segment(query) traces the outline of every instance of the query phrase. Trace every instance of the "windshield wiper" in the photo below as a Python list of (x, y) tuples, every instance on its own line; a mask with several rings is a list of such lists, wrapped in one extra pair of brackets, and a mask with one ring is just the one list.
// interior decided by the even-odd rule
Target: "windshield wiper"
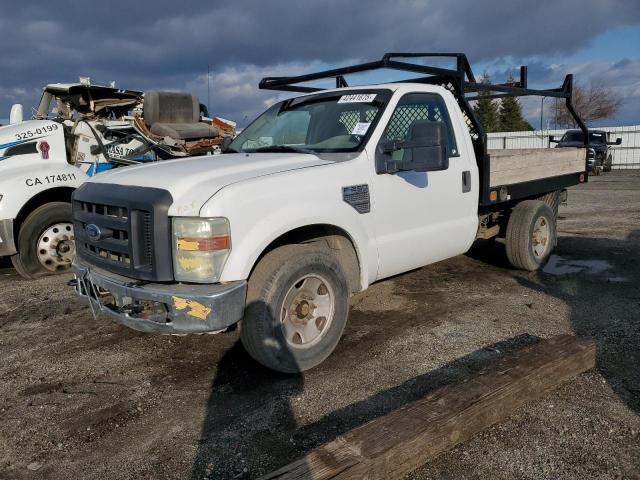
[(251, 149), (251, 151), (256, 153), (261, 152), (289, 152), (296, 153), (315, 154), (315, 151), (302, 147), (297, 147), (286, 145), (273, 145), (271, 146), (267, 146), (254, 149)]

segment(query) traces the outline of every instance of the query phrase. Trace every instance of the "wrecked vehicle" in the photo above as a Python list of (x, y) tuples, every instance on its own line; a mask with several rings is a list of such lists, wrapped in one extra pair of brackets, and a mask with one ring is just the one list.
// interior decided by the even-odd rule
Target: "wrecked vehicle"
[[(585, 134), (589, 132), (572, 107), (572, 76), (568, 75), (561, 89), (529, 90), (525, 67), (517, 84), (489, 84), (477, 82), (464, 54), (387, 54), (379, 61), (295, 77), (264, 78), (260, 88), (305, 93), (275, 104), (242, 131), (214, 163), (202, 158), (118, 170), (90, 179), (73, 194), (73, 218), (77, 242), (73, 286), (95, 314), (102, 313), (135, 330), (165, 334), (220, 333), (240, 322), (241, 340), (248, 353), (265, 367), (284, 372), (297, 372), (317, 366), (333, 352), (347, 323), (350, 296), (377, 281), (467, 252), (476, 239), (504, 238), (508, 258), (514, 267), (534, 271), (547, 261), (556, 243), (557, 205), (566, 198), (566, 188), (587, 181), (585, 148), (487, 151), (487, 138), (468, 101), (485, 89), (489, 95), (535, 95), (562, 98)], [(379, 69), (420, 73), (424, 76), (390, 83), (349, 87), (345, 75)], [(455, 69), (408, 61), (416, 57), (448, 57)], [(335, 80), (336, 89), (324, 89), (303, 84), (328, 78)]]
[(216, 153), (224, 139), (235, 136), (235, 124), (225, 120), (203, 116), (203, 109), (193, 94), (172, 92), (142, 92), (95, 85), (86, 82), (74, 84), (53, 84), (45, 87), (40, 103), (31, 120), (23, 121), (21, 105), (13, 105), (9, 125), (0, 127), (0, 256), (11, 256), (12, 263), (21, 276), (28, 278), (68, 271), (75, 251), (70, 201), (72, 192), (88, 178), (98, 173), (118, 167), (188, 156)]

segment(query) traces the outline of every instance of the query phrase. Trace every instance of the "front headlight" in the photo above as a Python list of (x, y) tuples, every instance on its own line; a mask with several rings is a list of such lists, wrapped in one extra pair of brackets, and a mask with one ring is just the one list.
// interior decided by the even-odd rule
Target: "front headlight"
[(214, 283), (218, 281), (227, 258), (231, 250), (231, 243), (229, 221), (225, 218), (211, 218), (207, 219), (186, 217), (173, 217), (173, 248), (174, 276), (177, 281), (200, 283)]

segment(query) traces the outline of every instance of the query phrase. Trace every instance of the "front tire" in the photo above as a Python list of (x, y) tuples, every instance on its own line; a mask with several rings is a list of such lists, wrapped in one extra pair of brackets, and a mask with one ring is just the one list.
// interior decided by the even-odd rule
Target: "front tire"
[(603, 167), (603, 171), (606, 172), (611, 172), (612, 170), (612, 156), (610, 155), (608, 155)]
[(18, 253), (11, 257), (12, 263), (17, 272), (23, 277), (29, 279), (35, 279), (43, 276), (68, 272), (75, 252), (74, 235), (73, 231), (71, 205), (64, 202), (50, 202), (39, 207), (29, 214), (21, 226), (18, 236)]
[(337, 259), (325, 248), (311, 244), (307, 245), (287, 245), (271, 251), (260, 260), (249, 280), (245, 316), (241, 323), (241, 340), (246, 350), (255, 360), (271, 369), (286, 373), (295, 373), (310, 369), (325, 360), (334, 350), (343, 332), (347, 320), (349, 304), (349, 292), (347, 279)]
[(548, 259), (556, 243), (557, 230), (556, 225), (556, 217), (550, 206), (542, 201), (528, 200), (519, 203), (513, 209), (508, 222), (505, 240), (507, 257), (512, 265), (517, 268), (530, 271), (538, 270)]

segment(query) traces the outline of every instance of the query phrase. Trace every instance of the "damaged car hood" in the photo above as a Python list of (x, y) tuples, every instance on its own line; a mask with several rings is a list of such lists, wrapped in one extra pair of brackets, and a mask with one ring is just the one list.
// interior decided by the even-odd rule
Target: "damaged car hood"
[(173, 198), (173, 204), (169, 211), (170, 216), (197, 216), (204, 203), (224, 187), (241, 181), (282, 172), (333, 163), (328, 160), (323, 160), (313, 154), (283, 153), (229, 153), (221, 155), (205, 156), (174, 160), (117, 169), (95, 176), (90, 182), (146, 187), (159, 188), (169, 191)]

